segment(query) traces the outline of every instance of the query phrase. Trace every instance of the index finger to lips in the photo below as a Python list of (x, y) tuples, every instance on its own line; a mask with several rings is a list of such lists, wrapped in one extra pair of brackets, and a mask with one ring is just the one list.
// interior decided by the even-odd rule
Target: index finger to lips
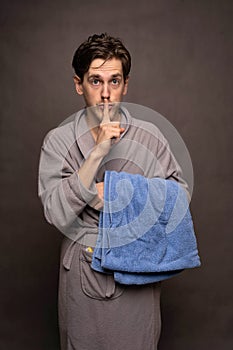
[(102, 122), (106, 122), (105, 123), (110, 121), (109, 114), (109, 106), (108, 102), (105, 102), (104, 105), (103, 115), (103, 119)]

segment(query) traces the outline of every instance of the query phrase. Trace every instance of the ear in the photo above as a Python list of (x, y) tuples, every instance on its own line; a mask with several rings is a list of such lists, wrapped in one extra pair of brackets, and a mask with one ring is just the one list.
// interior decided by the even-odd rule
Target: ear
[(83, 89), (81, 80), (76, 74), (73, 78), (75, 84), (76, 92), (80, 95), (84, 94), (83, 93)]
[(128, 90), (128, 88), (129, 76), (125, 79), (124, 86), (123, 95), (126, 95)]

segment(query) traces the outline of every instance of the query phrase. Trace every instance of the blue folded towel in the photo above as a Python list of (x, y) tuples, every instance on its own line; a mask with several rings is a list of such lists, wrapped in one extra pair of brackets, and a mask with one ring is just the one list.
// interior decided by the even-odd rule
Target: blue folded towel
[(98, 240), (93, 254), (92, 269), (105, 273), (113, 273), (116, 281), (123, 284), (142, 284), (160, 281), (174, 276), (184, 269), (200, 266), (200, 260), (186, 193), (182, 187), (175, 181), (158, 178), (149, 179), (139, 175), (134, 175), (122, 172), (106, 171), (104, 182), (104, 208), (100, 215)]

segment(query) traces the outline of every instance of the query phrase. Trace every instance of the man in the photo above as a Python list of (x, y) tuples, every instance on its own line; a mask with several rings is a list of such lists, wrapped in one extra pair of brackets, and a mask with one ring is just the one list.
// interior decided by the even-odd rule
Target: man
[(121, 41), (106, 34), (90, 36), (76, 51), (73, 60), (73, 67), (75, 71), (74, 81), (77, 93), (84, 97), (86, 108), (76, 114), (66, 123), (48, 134), (42, 147), (39, 180), (39, 192), (47, 220), (65, 234), (61, 255), (59, 290), (59, 324), (62, 350), (121, 350), (156, 350), (159, 339), (161, 326), (160, 311), (160, 282), (141, 286), (126, 286), (115, 283), (112, 275), (96, 272), (91, 267), (92, 255), (98, 231), (99, 213), (103, 206), (104, 186), (104, 174), (106, 170), (124, 171), (133, 174), (140, 174), (148, 178), (157, 177), (176, 180), (185, 186), (179, 167), (171, 153), (167, 142), (155, 126), (134, 118), (120, 103), (127, 92), (131, 62), (130, 54)]

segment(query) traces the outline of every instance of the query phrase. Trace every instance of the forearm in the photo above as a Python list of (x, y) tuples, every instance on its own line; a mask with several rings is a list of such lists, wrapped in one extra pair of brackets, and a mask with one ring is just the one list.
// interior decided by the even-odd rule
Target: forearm
[(79, 176), (80, 180), (84, 186), (88, 189), (93, 185), (94, 180), (100, 164), (103, 158), (104, 158), (104, 154), (100, 151), (98, 147), (95, 147), (88, 157), (77, 172)]
[(105, 103), (104, 107), (103, 118), (102, 123), (99, 125), (98, 130), (95, 136), (96, 138), (96, 146), (92, 151), (89, 156), (82, 165), (78, 171), (79, 176), (80, 180), (85, 187), (88, 188), (93, 184), (94, 180), (100, 164), (103, 159), (109, 152), (111, 148), (112, 143), (112, 139), (119, 139), (120, 135), (125, 129), (120, 127), (120, 121), (110, 121), (108, 103)]

